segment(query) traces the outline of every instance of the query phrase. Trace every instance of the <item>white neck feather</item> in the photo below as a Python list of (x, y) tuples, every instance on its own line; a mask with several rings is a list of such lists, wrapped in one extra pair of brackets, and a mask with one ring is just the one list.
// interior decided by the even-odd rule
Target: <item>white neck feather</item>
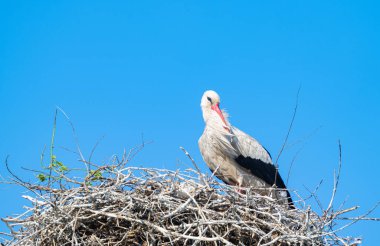
[(227, 124), (228, 125), (225, 124), (221, 118), (215, 111), (208, 107), (202, 107), (203, 117), (205, 123), (207, 127), (209, 127), (226, 131), (225, 127), (230, 128), (229, 117), (229, 116), (223, 109), (222, 111), (224, 118)]

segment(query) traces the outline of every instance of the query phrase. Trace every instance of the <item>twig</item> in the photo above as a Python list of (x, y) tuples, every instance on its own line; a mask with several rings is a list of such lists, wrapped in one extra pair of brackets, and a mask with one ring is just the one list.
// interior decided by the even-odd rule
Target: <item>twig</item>
[(292, 118), (286, 135), (285, 139), (281, 148), (278, 154), (274, 164), (275, 164), (276, 169), (274, 181), (274, 184), (276, 184), (277, 180), (279, 166), (278, 162), (281, 155), (286, 145), (295, 119), (298, 107), (298, 103), (299, 95), (301, 87), (301, 85), (300, 85), (297, 92), (296, 98), (296, 102)]
[(338, 172), (336, 176), (334, 171), (334, 185), (331, 198), (328, 206), (326, 210), (326, 214), (327, 213), (331, 210), (334, 200), (338, 186), (340, 177), (342, 162), (342, 153), (340, 140), (338, 141), (339, 153), (339, 161)]
[(301, 85), (300, 85), (297, 92), (296, 98), (296, 102), (294, 110), (290, 124), (284, 141), (282, 146), (278, 154), (276, 159), (275, 164), (277, 167), (278, 169), (278, 161), (287, 143), (288, 138), (292, 129), (292, 127), (294, 122), (298, 107), (298, 103), (299, 95), (301, 87)]
[[(91, 160), (94, 153), (96, 149), (99, 144), (104, 138), (105, 136), (103, 135), (100, 139), (99, 138), (93, 147), (90, 153), (90, 155), (88, 159), (88, 163), (91, 163)], [(91, 166), (89, 164), (89, 171), (91, 170)]]
[(204, 179), (204, 176), (200, 170), (198, 166), (194, 160), (190, 155), (184, 148), (180, 146), (180, 148), (191, 161), (194, 166), (198, 172), (200, 180), (208, 187), (209, 187), (209, 185), (206, 179)]
[(84, 157), (79, 146), (79, 142), (74, 125), (68, 116), (64, 111), (64, 110), (57, 106), (56, 107), (65, 117), (69, 123), (72, 129), (72, 131), (75, 141), (79, 155), (83, 163), (84, 163), (86, 167), (87, 173), (88, 174), (90, 169), (89, 168), (88, 163), (87, 165)]
[(52, 134), (50, 148), (50, 162), (48, 167), (49, 169), (48, 181), (48, 185), (52, 184), (51, 183), (51, 177), (54, 163), (54, 145), (56, 129), (57, 117), (57, 108), (55, 111), (54, 118)]

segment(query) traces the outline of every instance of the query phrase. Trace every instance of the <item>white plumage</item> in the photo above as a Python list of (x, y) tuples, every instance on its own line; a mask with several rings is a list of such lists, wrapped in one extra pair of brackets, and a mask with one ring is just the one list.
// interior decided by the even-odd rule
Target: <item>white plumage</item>
[[(220, 97), (216, 92), (208, 90), (204, 93), (201, 102), (201, 106), (205, 123), (205, 128), (203, 133), (199, 140), (199, 147), (204, 160), (212, 172), (225, 183), (242, 187), (265, 188), (269, 188), (274, 186), (283, 190), (277, 190), (271, 195), (277, 199), (286, 202), (291, 206), (293, 205), (290, 195), (287, 191), (284, 183), (278, 172), (272, 162), (270, 154), (267, 151), (257, 140), (233, 126), (229, 123), (227, 114), (219, 109)], [(264, 193), (270, 195), (266, 190)]]

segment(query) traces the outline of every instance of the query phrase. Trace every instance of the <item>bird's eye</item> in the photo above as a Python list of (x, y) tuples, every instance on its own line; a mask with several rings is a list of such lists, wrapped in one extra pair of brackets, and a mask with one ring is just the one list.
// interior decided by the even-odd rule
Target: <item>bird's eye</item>
[(212, 105), (212, 99), (209, 97), (207, 97), (207, 99)]

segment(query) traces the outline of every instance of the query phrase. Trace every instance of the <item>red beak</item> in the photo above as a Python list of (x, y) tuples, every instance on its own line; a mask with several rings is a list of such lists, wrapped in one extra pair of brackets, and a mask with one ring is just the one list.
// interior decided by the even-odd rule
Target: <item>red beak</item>
[(212, 110), (214, 110), (216, 113), (217, 111), (217, 113), (222, 120), (225, 126), (224, 127), (225, 129), (229, 131), (229, 129), (228, 124), (227, 124), (225, 119), (219, 107), (219, 103), (216, 104), (211, 106)]

